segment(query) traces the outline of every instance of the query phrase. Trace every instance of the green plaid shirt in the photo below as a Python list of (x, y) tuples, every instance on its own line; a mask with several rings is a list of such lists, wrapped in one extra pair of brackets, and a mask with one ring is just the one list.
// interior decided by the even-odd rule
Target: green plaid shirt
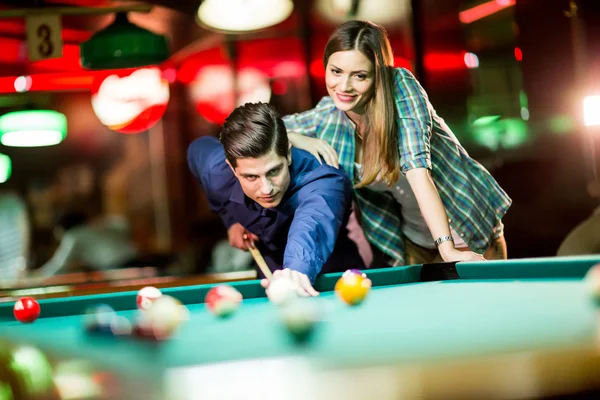
[[(491, 243), (493, 230), (501, 221), (512, 201), (483, 166), (471, 158), (442, 118), (437, 115), (424, 90), (411, 72), (403, 68), (394, 68), (395, 99), (398, 116), (400, 165), (403, 174), (414, 168), (427, 168), (431, 170), (432, 177), (448, 214), (450, 226), (461, 235), (472, 251), (483, 253)], [(354, 170), (355, 126), (344, 112), (337, 109), (332, 99), (327, 96), (322, 99), (315, 108), (302, 113), (290, 115), (283, 118), (288, 131), (325, 140), (337, 151), (340, 165), (355, 183), (358, 179)], [(397, 203), (390, 193), (361, 188), (355, 190), (356, 199), (360, 210), (363, 229), (368, 240), (388, 257), (390, 265), (404, 265), (404, 244)]]

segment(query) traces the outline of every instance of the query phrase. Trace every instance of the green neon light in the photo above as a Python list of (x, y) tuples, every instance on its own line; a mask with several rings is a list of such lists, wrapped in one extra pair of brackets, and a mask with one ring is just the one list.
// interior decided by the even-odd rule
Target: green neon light
[(0, 116), (0, 143), (6, 146), (23, 147), (32, 147), (56, 145), (65, 139), (67, 132), (67, 123), (65, 115), (56, 111), (46, 110), (29, 110), (8, 113), (4, 115)]
[(4, 154), (0, 154), (0, 183), (4, 183), (5, 182), (10, 178), (12, 170), (12, 163), (10, 157)]

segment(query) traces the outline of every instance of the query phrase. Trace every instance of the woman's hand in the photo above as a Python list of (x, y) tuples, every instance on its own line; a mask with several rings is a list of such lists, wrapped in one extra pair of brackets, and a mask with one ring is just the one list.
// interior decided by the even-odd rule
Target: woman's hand
[(469, 251), (462, 251), (455, 248), (452, 248), (443, 252), (440, 248), (440, 254), (445, 262), (467, 262), (472, 261), (476, 262), (487, 261), (482, 255)]
[(315, 156), (321, 164), (321, 157), (327, 164), (339, 169), (339, 165), (336, 151), (324, 140), (309, 137), (294, 133), (288, 133), (288, 139), (293, 146), (299, 149), (305, 150)]

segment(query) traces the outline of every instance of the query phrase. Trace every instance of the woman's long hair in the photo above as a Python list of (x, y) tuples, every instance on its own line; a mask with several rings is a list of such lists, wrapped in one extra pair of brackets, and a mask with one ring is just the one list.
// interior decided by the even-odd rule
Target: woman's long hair
[(341, 51), (358, 50), (363, 54), (373, 63), (375, 75), (373, 96), (367, 101), (363, 118), (365, 130), (363, 134), (363, 174), (356, 188), (367, 186), (377, 179), (390, 185), (396, 182), (399, 176), (399, 155), (395, 104), (394, 106), (393, 55), (390, 43), (384, 29), (378, 25), (365, 21), (348, 21), (337, 28), (330, 37), (326, 45), (324, 53), (324, 64), (326, 69), (329, 58), (333, 53)]

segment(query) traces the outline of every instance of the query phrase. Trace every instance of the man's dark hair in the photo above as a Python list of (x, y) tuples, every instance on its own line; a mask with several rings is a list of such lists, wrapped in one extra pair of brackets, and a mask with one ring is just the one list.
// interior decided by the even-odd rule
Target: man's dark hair
[(289, 143), (285, 126), (276, 109), (267, 103), (248, 103), (235, 109), (226, 119), (220, 135), (220, 139), (227, 159), (235, 169), (237, 159), (244, 158), (259, 158), (266, 155), (274, 149), (277, 155), (286, 157), (289, 149)]

